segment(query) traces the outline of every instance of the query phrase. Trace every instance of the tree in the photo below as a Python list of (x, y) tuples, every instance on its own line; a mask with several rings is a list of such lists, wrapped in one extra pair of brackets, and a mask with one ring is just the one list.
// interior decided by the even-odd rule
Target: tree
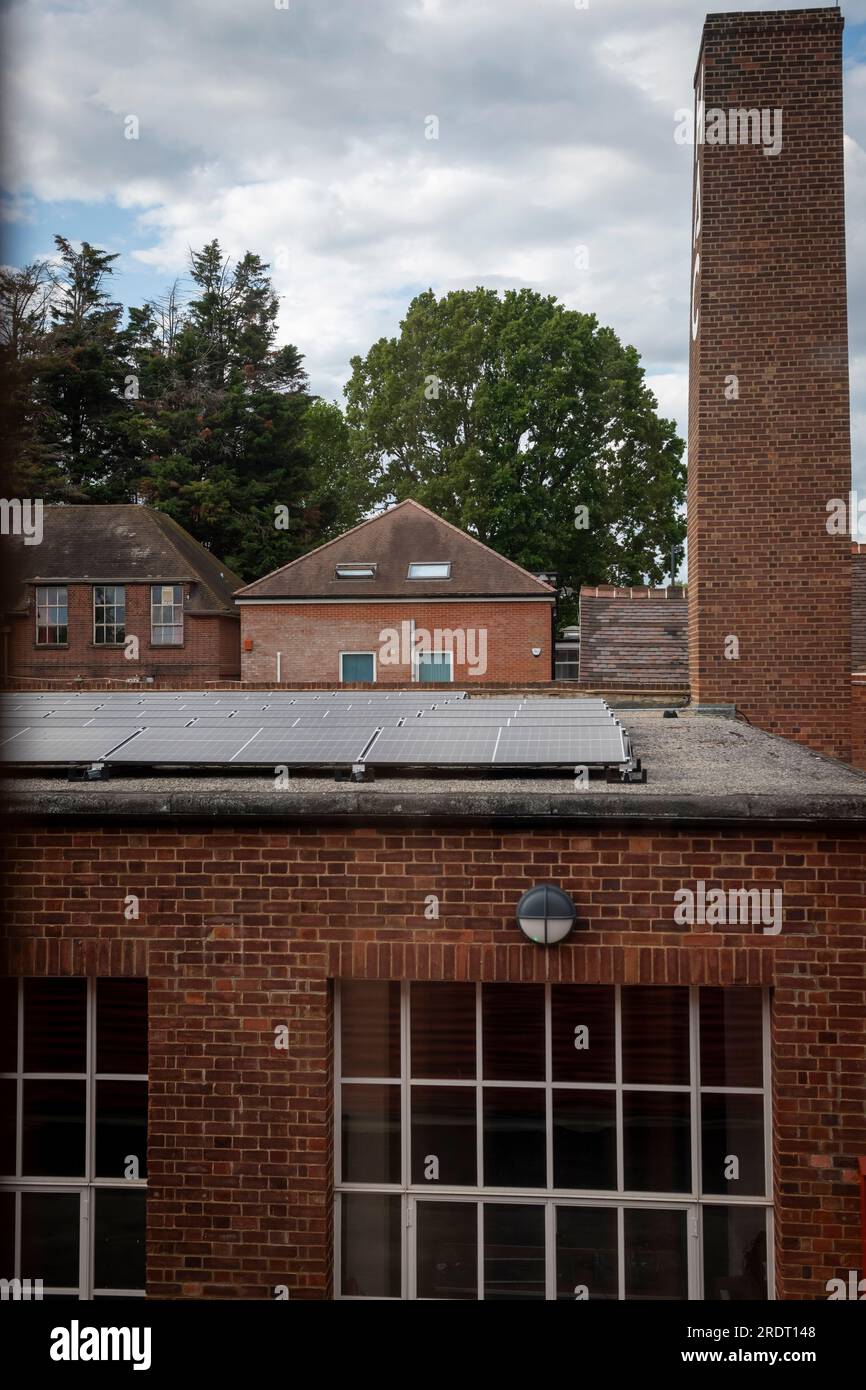
[(44, 496), (46, 479), (52, 491), (63, 492), (63, 479), (59, 469), (47, 467), (39, 431), (39, 419), (34, 400), (34, 385), (49, 320), (51, 280), (47, 261), (38, 261), (18, 269), (0, 268), (0, 378), (2, 385), (0, 404), (0, 431), (2, 435), (4, 491), (6, 495), (35, 498)]
[(249, 251), (233, 267), (215, 240), (189, 256), (194, 295), (182, 310), (171, 292), (162, 303), (131, 312), (126, 338), (131, 362), (142, 391), (125, 429), (139, 440), (143, 458), (137, 484), (139, 498), (167, 512), (244, 577), (252, 578), (293, 558), (318, 540), (311, 480), (314, 464), (307, 450), (303, 420), (311, 402), (301, 354), (293, 345), (276, 346), (277, 297), (272, 288), (266, 263)]
[(40, 354), (34, 368), (34, 399), (44, 460), (62, 473), (65, 500), (122, 501), (128, 484), (122, 442), (115, 429), (123, 391), (125, 371), (120, 338), (122, 306), (111, 299), (107, 287), (117, 255), (104, 252), (84, 241), (77, 250), (68, 239), (57, 235), (58, 264), (51, 267), (50, 325), (42, 341)]
[(684, 497), (683, 445), (672, 422), (660, 418), (637, 353), (596, 320), (526, 288), (500, 294), (480, 287), (436, 297), (430, 289), (411, 302), (398, 338), (378, 340), (364, 358), (354, 358), (347, 388), (347, 418), (380, 500), (416, 499), (531, 571), (557, 572), (562, 586), (577, 591), (581, 582), (659, 582), (667, 572), (671, 545), (685, 534), (679, 509)]

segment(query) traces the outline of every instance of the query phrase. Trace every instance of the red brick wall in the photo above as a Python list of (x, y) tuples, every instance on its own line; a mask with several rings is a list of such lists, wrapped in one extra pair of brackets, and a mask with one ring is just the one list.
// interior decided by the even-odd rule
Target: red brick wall
[[(386, 629), (401, 631), (401, 623), (414, 619), (417, 629), (486, 632), (486, 671), (474, 674), (468, 664), (461, 665), (455, 653), (454, 680), (459, 686), (493, 682), (522, 683), (552, 680), (551, 604), (534, 602), (400, 603), (389, 604), (253, 604), (240, 606), (242, 641), (253, 639), (253, 651), (242, 650), (242, 679), (269, 685), (276, 680), (276, 652), (281, 652), (281, 678), (283, 683), (314, 681), (339, 682), (339, 652), (344, 651), (376, 651), (378, 684), (406, 685), (412, 678), (410, 664), (382, 664), (377, 657), (382, 645), (379, 634)], [(478, 645), (466, 654), (478, 656), (483, 649)], [(540, 657), (532, 657), (532, 647), (541, 647)]]
[[(850, 469), (843, 166), (841, 11), (827, 9), (713, 16), (706, 23), (702, 53), (706, 109), (782, 109), (782, 153), (769, 157), (756, 145), (699, 145), (702, 173), (701, 226), (691, 261), (700, 323), (690, 362), (688, 517), (691, 693), (696, 704), (735, 704), (753, 723), (844, 759), (848, 755), (850, 646), (850, 536), (827, 534), (827, 502), (849, 497)], [(725, 658), (727, 637), (739, 639), (739, 659)], [(731, 376), (738, 377), (739, 399), (725, 399)]]
[(139, 661), (127, 659), (122, 648), (93, 645), (93, 585), (71, 584), (67, 586), (68, 612), (68, 645), (57, 647), (36, 647), (35, 587), (30, 589), (30, 610), (26, 618), (11, 619), (9, 676), (21, 678), (48, 677), (70, 682), (78, 676), (131, 678), (170, 673), (179, 676), (195, 676), (202, 680), (237, 675), (240, 667), (238, 621), (231, 617), (198, 617), (187, 611), (184, 616), (184, 645), (172, 648), (151, 645), (150, 584), (126, 584), (126, 634), (139, 637)]
[(866, 672), (866, 543), (852, 543), (852, 667), (855, 672)]
[(852, 682), (852, 749), (851, 760), (854, 765), (866, 771), (866, 676), (856, 679)]
[[(866, 834), (802, 829), (576, 829), (255, 827), (208, 822), (197, 826), (19, 826), (8, 845), (6, 966), (15, 974), (148, 974), (150, 983), (149, 1291), (152, 1295), (269, 1298), (275, 1284), (289, 1284), (292, 1298), (322, 1299), (331, 1293), (332, 1058), (331, 980), (339, 977), (764, 986), (773, 989), (772, 1024), (777, 1291), (780, 1297), (824, 1299), (826, 1280), (859, 1265), (856, 1156), (866, 1153)], [(712, 885), (781, 887), (786, 920), (779, 936), (675, 926), (673, 892), (702, 878)], [(524, 942), (512, 923), (516, 900), (529, 883), (553, 880), (575, 897), (583, 928), (560, 948), (546, 951)], [(285, 1022), (291, 1031), (289, 1053), (273, 1048), (274, 1028)], [(440, 920), (424, 919), (424, 898), (432, 892), (441, 898)], [(140, 895), (140, 920), (124, 921), (124, 897)]]

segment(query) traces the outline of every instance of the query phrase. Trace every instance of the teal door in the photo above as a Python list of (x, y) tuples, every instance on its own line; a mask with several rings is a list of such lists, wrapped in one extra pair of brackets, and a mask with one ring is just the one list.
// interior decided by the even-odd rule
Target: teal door
[(346, 682), (371, 682), (375, 680), (374, 653), (341, 653), (341, 681)]

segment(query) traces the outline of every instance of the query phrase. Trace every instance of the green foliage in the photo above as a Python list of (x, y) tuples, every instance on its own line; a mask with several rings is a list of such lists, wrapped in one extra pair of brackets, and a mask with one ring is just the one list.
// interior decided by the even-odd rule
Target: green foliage
[(380, 499), (413, 497), (529, 570), (557, 572), (563, 586), (577, 590), (581, 582), (660, 582), (668, 571), (670, 546), (685, 534), (679, 509), (684, 497), (683, 445), (672, 422), (660, 419), (636, 352), (595, 320), (527, 289), (504, 293), (478, 288), (437, 297), (429, 290), (412, 300), (398, 338), (378, 340), (364, 358), (355, 357), (347, 389), (347, 418)]
[(14, 493), (56, 501), (141, 501), (166, 511), (245, 579), (259, 576), (351, 527), (382, 503), (412, 497), (530, 570), (557, 573), (564, 588), (577, 590), (581, 582), (659, 582), (667, 573), (671, 546), (683, 538), (684, 450), (671, 422), (660, 418), (636, 352), (594, 319), (531, 291), (455, 291), (437, 299), (431, 290), (412, 300), (397, 338), (380, 340), (352, 364), (346, 411), (310, 396), (302, 356), (294, 345), (276, 346), (277, 300), (266, 263), (248, 251), (233, 265), (215, 240), (190, 255), (191, 292), (184, 298), (176, 283), (159, 300), (129, 309), (127, 320), (109, 292), (116, 255), (57, 236), (57, 260), (0, 273), (0, 358), (5, 380), (2, 420)]
[(184, 302), (175, 283), (159, 301), (131, 308), (124, 327), (121, 309), (107, 292), (116, 257), (84, 243), (79, 251), (58, 236), (58, 264), (5, 273), (0, 281), (1, 347), (9, 374), (4, 413), (18, 493), (51, 501), (141, 501), (166, 511), (244, 578), (256, 578), (360, 520), (365, 492), (342, 413), (310, 397), (300, 352), (293, 345), (275, 345), (278, 302), (265, 262), (249, 251), (233, 266), (215, 240), (190, 256), (191, 296)]

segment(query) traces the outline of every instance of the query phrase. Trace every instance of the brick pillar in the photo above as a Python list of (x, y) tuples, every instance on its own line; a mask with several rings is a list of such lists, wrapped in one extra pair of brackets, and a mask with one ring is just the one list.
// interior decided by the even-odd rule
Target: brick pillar
[[(848, 499), (851, 486), (845, 256), (842, 103), (842, 17), (838, 8), (708, 16), (696, 73), (696, 121), (692, 271), (688, 506), (690, 685), (696, 705), (732, 704), (756, 725), (846, 760), (850, 753), (851, 589), (850, 518), (837, 534), (828, 533), (828, 502)], [(765, 112), (761, 128), (730, 113)]]

